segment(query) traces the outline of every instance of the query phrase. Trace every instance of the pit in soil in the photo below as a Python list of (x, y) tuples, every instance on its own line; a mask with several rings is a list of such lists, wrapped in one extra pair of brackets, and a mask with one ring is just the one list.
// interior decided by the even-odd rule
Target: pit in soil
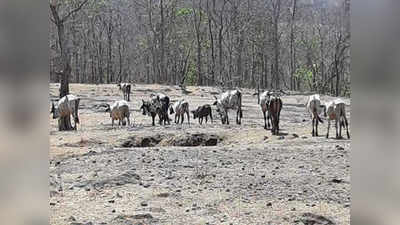
[(127, 148), (136, 147), (150, 147), (163, 146), (161, 147), (174, 146), (192, 147), (201, 146), (215, 146), (222, 141), (222, 137), (215, 134), (196, 133), (192, 134), (187, 133), (183, 134), (160, 134), (149, 136), (151, 135), (143, 136), (133, 136), (122, 142), (121, 147)]

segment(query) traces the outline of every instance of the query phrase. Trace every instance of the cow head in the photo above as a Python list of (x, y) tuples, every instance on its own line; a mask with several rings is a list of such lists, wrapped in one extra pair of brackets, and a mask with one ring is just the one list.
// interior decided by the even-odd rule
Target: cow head
[(225, 124), (227, 120), (227, 111), (221, 106), (222, 107), (218, 107), (218, 105), (219, 105), (221, 104), (217, 104), (217, 109), (216, 110), (219, 115), (221, 119), (222, 124)]
[(142, 110), (142, 114), (145, 115), (149, 113), (150, 111), (150, 103), (146, 101), (145, 102), (142, 98), (142, 106), (139, 108)]
[(106, 107), (105, 112), (106, 112), (110, 113), (110, 118), (112, 115), (111, 114), (111, 106), (108, 104), (106, 104)]
[(106, 104), (106, 107), (105, 112), (111, 112), (111, 108), (109, 104)]
[(60, 117), (60, 115), (59, 111), (58, 106), (53, 103), (55, 102), (52, 102), (52, 107), (50, 113), (53, 114), (53, 119), (56, 119)]
[(191, 113), (193, 113), (193, 118), (196, 119), (198, 114), (197, 115), (197, 110), (192, 110)]
[(174, 108), (172, 104), (170, 104), (169, 107), (170, 114), (171, 114), (175, 113), (173, 108)]

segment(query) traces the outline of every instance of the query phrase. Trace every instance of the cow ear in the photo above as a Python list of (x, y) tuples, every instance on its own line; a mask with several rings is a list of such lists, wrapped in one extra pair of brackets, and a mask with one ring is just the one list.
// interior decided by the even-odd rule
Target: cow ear
[(213, 104), (213, 105), (217, 105), (217, 101), (216, 100)]
[(216, 96), (213, 96), (217, 101), (218, 99)]

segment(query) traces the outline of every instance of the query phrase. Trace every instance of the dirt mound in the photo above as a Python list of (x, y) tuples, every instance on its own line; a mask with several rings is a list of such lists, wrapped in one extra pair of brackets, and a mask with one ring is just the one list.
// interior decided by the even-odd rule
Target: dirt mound
[(127, 148), (134, 147), (147, 147), (164, 146), (162, 147), (171, 146), (194, 147), (201, 146), (216, 146), (223, 139), (215, 134), (197, 133), (193, 134), (185, 133), (186, 134), (174, 135), (159, 134), (151, 136), (133, 136), (128, 139), (122, 143), (121, 147)]

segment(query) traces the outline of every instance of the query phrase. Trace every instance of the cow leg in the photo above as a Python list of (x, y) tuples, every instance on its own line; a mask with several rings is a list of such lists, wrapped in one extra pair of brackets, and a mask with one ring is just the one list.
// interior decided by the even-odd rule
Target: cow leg
[(155, 115), (152, 115), (152, 126), (155, 126)]
[(173, 122), (177, 123), (177, 114), (175, 114), (175, 121)]
[(327, 131), (326, 138), (329, 138), (329, 130), (331, 125), (331, 121), (332, 120), (328, 119), (328, 126)]
[(318, 137), (318, 126), (319, 122), (317, 118), (316, 119), (316, 129), (315, 127), (316, 131), (316, 135), (314, 135)]
[(180, 116), (181, 120), (181, 124), (183, 124), (184, 120), (184, 114), (183, 114), (181, 115)]
[(205, 116), (206, 123), (205, 121), (206, 125), (208, 121), (208, 116)]
[(271, 131), (272, 135), (275, 135), (275, 122), (274, 118), (271, 118)]
[(267, 117), (266, 119), (266, 113), (267, 112), (263, 111), (264, 125), (264, 129), (267, 129), (267, 125), (266, 121)]
[(277, 123), (276, 128), (277, 126), (276, 134), (279, 135), (279, 115), (278, 113)]
[(114, 119), (112, 119), (112, 128), (114, 125)]
[(202, 117), (199, 117), (198, 121), (199, 119), (199, 124), (202, 125)]
[(338, 119), (335, 119), (335, 123), (336, 135), (337, 140), (339, 138), (338, 131), (338, 121), (339, 123)]
[(188, 123), (189, 125), (190, 123), (190, 116), (189, 111), (186, 112)]
[(340, 118), (339, 121), (339, 137), (341, 140), (342, 136), (342, 132), (343, 122), (343, 118)]
[(314, 126), (315, 122), (315, 120), (316, 119), (312, 118), (312, 136), (314, 137), (315, 136), (315, 132), (314, 130), (315, 124)]
[(348, 129), (348, 121), (346, 117), (344, 117), (344, 119), (346, 127), (346, 131), (348, 139), (350, 139), (350, 135)]
[(226, 121), (229, 126), (229, 121), (228, 112), (226, 112)]

